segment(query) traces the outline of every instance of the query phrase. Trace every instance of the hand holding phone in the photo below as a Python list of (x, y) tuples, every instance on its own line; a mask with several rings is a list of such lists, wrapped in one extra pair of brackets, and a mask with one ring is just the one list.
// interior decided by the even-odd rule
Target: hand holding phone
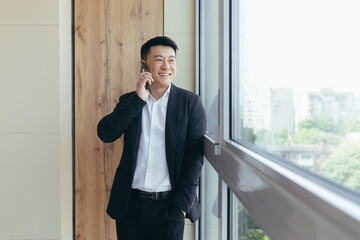
[(149, 85), (154, 81), (152, 77), (152, 74), (149, 72), (147, 70), (146, 64), (142, 62), (141, 65), (141, 69), (139, 78), (137, 82), (136, 92), (139, 97), (145, 101), (146, 101), (149, 95)]
[[(140, 74), (143, 70), (143, 68), (145, 72), (147, 72), (147, 68), (144, 62), (141, 63), (141, 67)], [(146, 82), (145, 89), (148, 90), (149, 90), (149, 86), (148, 82)]]

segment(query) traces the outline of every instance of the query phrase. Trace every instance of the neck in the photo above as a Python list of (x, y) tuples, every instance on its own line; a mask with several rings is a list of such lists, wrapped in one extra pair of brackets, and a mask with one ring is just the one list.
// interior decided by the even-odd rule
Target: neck
[(169, 86), (165, 88), (152, 88), (150, 85), (150, 92), (153, 97), (157, 100), (161, 98), (165, 93), (170, 86)]

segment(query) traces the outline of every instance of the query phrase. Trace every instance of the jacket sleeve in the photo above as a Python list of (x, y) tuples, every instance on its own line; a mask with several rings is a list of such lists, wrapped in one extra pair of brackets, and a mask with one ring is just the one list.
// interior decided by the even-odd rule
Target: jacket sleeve
[(99, 138), (104, 142), (109, 143), (114, 141), (121, 137), (123, 133), (132, 121), (137, 115), (141, 113), (142, 109), (146, 103), (146, 102), (141, 99), (135, 92), (131, 92), (120, 97), (119, 102), (116, 106), (113, 112), (101, 119), (97, 126), (97, 133)]
[(174, 193), (172, 198), (172, 202), (181, 209), (186, 212), (189, 212), (196, 199), (196, 191), (199, 183), (199, 179), (204, 160), (203, 155), (203, 138), (205, 134), (206, 128), (206, 114), (204, 108), (202, 104), (199, 96), (198, 95), (191, 109), (188, 125), (184, 157), (181, 172), (181, 178), (179, 186)]

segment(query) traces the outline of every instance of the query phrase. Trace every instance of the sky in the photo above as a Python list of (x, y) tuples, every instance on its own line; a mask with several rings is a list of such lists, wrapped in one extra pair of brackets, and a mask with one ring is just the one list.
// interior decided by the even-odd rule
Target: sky
[(287, 88), (302, 91), (318, 91), (323, 87), (332, 88), (337, 92), (349, 92), (360, 93), (360, 0), (304, 0), (300, 1), (288, 0), (258, 0), (254, 1), (246, 0), (239, 2), (237, 10), (240, 15), (239, 24), (235, 27), (240, 34), (236, 41), (240, 44), (240, 56), (236, 64), (241, 68), (240, 79), (247, 91), (251, 91), (258, 88)]

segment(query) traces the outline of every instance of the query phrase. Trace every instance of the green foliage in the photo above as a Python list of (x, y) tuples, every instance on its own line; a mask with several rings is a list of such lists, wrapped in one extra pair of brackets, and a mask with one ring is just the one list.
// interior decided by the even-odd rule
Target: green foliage
[(328, 115), (323, 115), (318, 118), (318, 123), (319, 129), (325, 132), (332, 133), (337, 133), (337, 126), (332, 116)]
[(356, 191), (360, 191), (360, 140), (353, 142), (346, 142), (340, 145), (332, 155), (326, 160), (321, 168), (321, 171), (323, 175), (339, 183)]
[(354, 118), (347, 118), (349, 119), (345, 119), (341, 124), (339, 128), (339, 133), (342, 135), (344, 135), (349, 132), (360, 132), (360, 121), (358, 119)]
[(256, 138), (253, 132), (253, 129), (251, 128), (243, 127), (241, 130), (241, 135), (242, 139), (248, 142), (253, 143), (254, 143)]
[(285, 144), (288, 140), (288, 134), (287, 130), (284, 129), (277, 132), (272, 132), (267, 130), (263, 130), (256, 132), (256, 137), (255, 144), (259, 146), (265, 146), (271, 144)]
[(243, 237), (244, 240), (264, 240), (269, 239), (266, 235), (263, 230), (259, 229), (250, 229), (246, 232), (248, 233), (244, 236)]
[(307, 118), (303, 120), (298, 123), (298, 128), (299, 130), (306, 129), (310, 129), (314, 128), (318, 129), (319, 128), (317, 119), (314, 117), (310, 117), (308, 118)]
[(337, 126), (332, 116), (328, 115), (323, 115), (319, 117), (310, 117), (303, 120), (298, 123), (298, 128), (299, 130), (306, 129), (318, 129), (324, 132), (329, 132), (336, 133), (337, 131)]
[(281, 130), (276, 133), (275, 134), (275, 135), (278, 140), (280, 144), (284, 144), (288, 141), (289, 137), (289, 132), (288, 134), (287, 130), (283, 129)]
[(341, 143), (341, 139), (336, 135), (332, 133), (328, 133), (320, 130), (316, 128), (312, 128), (308, 129), (307, 128), (303, 128), (296, 133), (293, 138), (293, 142), (296, 144), (318, 144), (333, 145), (337, 145)]
[(239, 239), (242, 240), (270, 240), (270, 239), (266, 234), (256, 223), (252, 218), (247, 211), (239, 201), (238, 208), (238, 212), (239, 218), (238, 216), (239, 222), (239, 230), (238, 228), (239, 234)]

